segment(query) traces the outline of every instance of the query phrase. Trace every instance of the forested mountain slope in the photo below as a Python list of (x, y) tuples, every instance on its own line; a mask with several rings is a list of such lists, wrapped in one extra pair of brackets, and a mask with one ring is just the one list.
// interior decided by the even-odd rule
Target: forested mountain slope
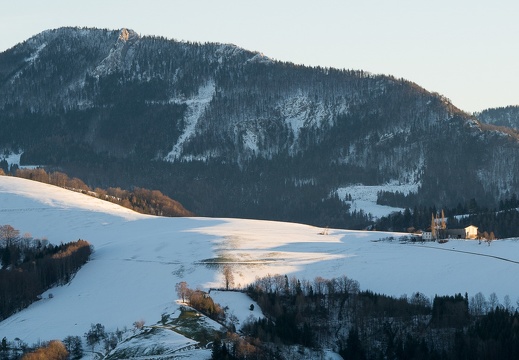
[(360, 227), (367, 223), (362, 214), (348, 214), (348, 205), (336, 196), (337, 189), (352, 184), (374, 185), (394, 182), (418, 184), (418, 193), (401, 200), (406, 206), (414, 204), (454, 205), (472, 198), (492, 202), (518, 190), (519, 148), (517, 131), (480, 124), (476, 118), (459, 110), (447, 99), (405, 80), (358, 71), (308, 67), (271, 60), (260, 53), (247, 51), (232, 45), (190, 43), (155, 37), (142, 37), (130, 30), (113, 31), (93, 29), (63, 28), (44, 32), (0, 54), (0, 149), (23, 151), (22, 162), (49, 166), (82, 178), (91, 186), (110, 186), (155, 188), (180, 201), (187, 208), (200, 215), (250, 217), (297, 221), (321, 225)]
[(494, 125), (501, 126), (509, 127), (518, 130), (519, 128), (519, 106), (509, 106), (497, 108), (487, 109), (479, 113), (474, 114), (481, 122)]

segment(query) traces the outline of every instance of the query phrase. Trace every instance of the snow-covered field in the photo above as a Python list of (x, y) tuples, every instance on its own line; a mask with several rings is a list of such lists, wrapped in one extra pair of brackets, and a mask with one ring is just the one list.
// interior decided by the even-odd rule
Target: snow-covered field
[(20, 168), (25, 169), (33, 169), (37, 167), (38, 166), (32, 165), (27, 165), (21, 166), (20, 163), (22, 152), (17, 152), (19, 153), (11, 153), (7, 155), (3, 154), (0, 153), (0, 161), (6, 160), (9, 167), (11, 167), (11, 165), (18, 165)]
[[(101, 200), (48, 185), (0, 175), (0, 225), (8, 224), (36, 238), (46, 237), (52, 244), (80, 239), (88, 240), (95, 248), (92, 258), (77, 274), (69, 284), (49, 290), (40, 301), (0, 323), (0, 338), (18, 338), (30, 344), (40, 340), (61, 339), (68, 335), (82, 336), (95, 323), (102, 323), (109, 332), (131, 326), (135, 321), (144, 320), (146, 325), (160, 322), (162, 313), (176, 313), (179, 308), (175, 291), (175, 283), (186, 281), (190, 287), (206, 289), (224, 286), (224, 281), (218, 263), (229, 263), (234, 270), (235, 284), (244, 286), (259, 276), (279, 274), (312, 280), (317, 276), (329, 278), (345, 275), (360, 282), (361, 288), (396, 296), (421, 292), (429, 296), (469, 292), (469, 297), (481, 291), (486, 297), (494, 291), (501, 300), (508, 294), (514, 303), (519, 296), (516, 280), (519, 273), (519, 242), (515, 240), (494, 241), (491, 246), (479, 245), (477, 241), (450, 241), (445, 244), (403, 244), (397, 241), (377, 241), (396, 234), (330, 229), (328, 235), (320, 235), (321, 229), (301, 224), (235, 219), (185, 218), (165, 218), (142, 215)], [(250, 300), (242, 294), (231, 295), (223, 293), (214, 293), (215, 299), (228, 306), (241, 323), (250, 315)], [(174, 339), (182, 344), (184, 340)]]
[(353, 185), (340, 188), (336, 191), (340, 199), (346, 200), (347, 195), (351, 195), (352, 201), (345, 201), (351, 205), (351, 211), (362, 211), (367, 214), (371, 214), (375, 218), (386, 216), (395, 211), (402, 211), (405, 209), (377, 204), (377, 193), (381, 191), (394, 192), (394, 193), (399, 192), (405, 195), (412, 193), (417, 193), (419, 184), (402, 184), (393, 182), (383, 185), (376, 185), (372, 186), (362, 185)]

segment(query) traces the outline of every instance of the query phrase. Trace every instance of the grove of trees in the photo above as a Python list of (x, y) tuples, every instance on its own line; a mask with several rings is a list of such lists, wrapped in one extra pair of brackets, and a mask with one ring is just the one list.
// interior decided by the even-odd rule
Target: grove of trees
[(68, 359), (69, 354), (64, 344), (61, 341), (55, 340), (49, 342), (48, 345), (39, 348), (33, 352), (24, 354), (21, 360), (64, 360)]
[(213, 300), (207, 293), (201, 290), (195, 289), (197, 290), (190, 289), (187, 282), (183, 281), (176, 284), (175, 288), (178, 296), (180, 298), (190, 306), (199, 311), (210, 318), (214, 320), (222, 320), (224, 315), (223, 309), (216, 303)]
[(47, 239), (33, 239), (30, 234), (19, 235), (19, 230), (15, 229), (10, 225), (1, 225), (0, 230), (0, 256), (1, 260), (0, 279), (0, 320), (4, 319), (29, 305), (38, 299), (39, 295), (52, 286), (69, 282), (71, 278), (88, 259), (92, 251), (91, 245), (86, 240), (79, 240), (65, 244), (55, 245), (50, 244)]
[[(451, 296), (435, 296), (432, 300), (420, 293), (395, 298), (367, 291), (360, 291), (359, 283), (344, 276), (332, 279), (317, 277), (312, 281), (277, 275), (271, 275), (258, 279), (244, 290), (258, 303), (266, 317), (262, 319), (251, 319), (242, 327), (243, 337), (254, 349), (251, 358), (263, 353), (263, 358), (286, 352), (276, 345), (301, 345), (307, 348), (334, 348), (346, 359), (430, 359), (445, 360), (472, 359), (518, 359), (519, 347), (514, 339), (519, 335), (519, 314), (507, 296), (501, 305), (495, 293), (487, 299), (481, 292), (473, 296), (458, 294)], [(235, 353), (233, 341), (228, 339), (217, 343), (217, 348), (213, 353), (213, 359), (244, 359), (250, 357)]]
[[(492, 233), (498, 238), (502, 238), (515, 237), (519, 236), (519, 201), (516, 194), (514, 194), (504, 199), (500, 200), (498, 207), (494, 207), (490, 208), (479, 204), (474, 198), (464, 203), (460, 203), (455, 207), (445, 209), (445, 214), (447, 218), (447, 223), (449, 228), (462, 228), (470, 225), (474, 225), (478, 226), (481, 233), (487, 233), (486, 239), (490, 238)], [(374, 225), (377, 230), (412, 231), (420, 229), (425, 230), (430, 227), (431, 219), (431, 214), (436, 214), (440, 209), (436, 207), (416, 206), (412, 208), (407, 208), (403, 211), (398, 211), (377, 220)], [(381, 192), (378, 197), (377, 203), (386, 205), (401, 206), (402, 203), (396, 202), (386, 202), (387, 199), (392, 198), (394, 194)]]

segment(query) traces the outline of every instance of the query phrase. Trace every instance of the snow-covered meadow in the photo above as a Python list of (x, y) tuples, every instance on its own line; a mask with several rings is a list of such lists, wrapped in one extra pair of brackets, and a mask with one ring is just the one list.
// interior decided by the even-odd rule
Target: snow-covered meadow
[[(0, 338), (18, 338), (30, 344), (40, 340), (61, 339), (68, 335), (82, 336), (94, 323), (101, 323), (110, 331), (132, 326), (135, 321), (143, 320), (147, 324), (157, 324), (164, 313), (173, 314), (179, 311), (175, 283), (186, 281), (190, 287), (207, 290), (225, 285), (219, 264), (226, 263), (232, 265), (236, 286), (243, 286), (266, 274), (279, 274), (312, 280), (316, 277), (331, 278), (345, 275), (360, 282), (361, 289), (397, 296), (421, 292), (428, 296), (482, 293), (487, 296), (495, 292), (501, 300), (508, 294), (514, 303), (519, 297), (516, 279), (519, 274), (519, 242), (513, 239), (494, 241), (491, 246), (474, 241), (452, 240), (444, 244), (430, 243), (402, 243), (397, 239), (401, 234), (330, 229), (327, 235), (321, 235), (322, 229), (300, 224), (238, 219), (186, 218), (165, 218), (142, 215), (98, 199), (52, 186), (22, 179), (0, 176), (0, 225), (9, 224), (24, 233), (29, 233), (36, 238), (46, 238), (52, 243), (69, 242), (80, 238), (88, 241), (96, 248), (92, 258), (67, 285), (51, 289), (36, 303), (0, 323)], [(251, 313), (248, 308), (251, 301), (242, 294), (232, 295), (214, 292), (215, 301), (221, 301), (242, 323)], [(379, 241), (394, 236), (394, 241)]]
[[(397, 192), (407, 195), (410, 193), (418, 193), (419, 183), (403, 184), (396, 182), (392, 182), (382, 185), (365, 185), (359, 184), (342, 187), (337, 190), (337, 194), (339, 198), (351, 205), (351, 211), (362, 211), (366, 214), (370, 214), (375, 218), (387, 216), (393, 212), (404, 211), (404, 209), (390, 206), (377, 204), (377, 196), (378, 192), (383, 191), (396, 193)], [(347, 200), (349, 195), (351, 197), (351, 201)]]

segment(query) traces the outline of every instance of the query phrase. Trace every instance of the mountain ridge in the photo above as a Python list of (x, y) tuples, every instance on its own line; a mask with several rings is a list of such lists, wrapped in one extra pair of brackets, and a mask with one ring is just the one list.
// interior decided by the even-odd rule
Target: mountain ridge
[[(517, 132), (481, 124), (477, 118), (458, 109), (447, 99), (406, 80), (362, 71), (302, 66), (268, 59), (261, 54), (225, 44), (181, 42), (158, 37), (139, 37), (135, 31), (62, 28), (42, 33), (0, 55), (0, 129), (0, 148), (24, 151), (22, 162), (43, 164), (63, 170), (83, 179), (92, 186), (136, 186), (159, 189), (199, 215), (238, 216), (305, 222), (321, 225), (352, 226), (347, 204), (336, 198), (337, 190), (350, 184), (380, 185), (390, 182), (418, 184), (418, 191), (396, 206), (451, 205), (474, 198), (491, 203), (519, 190), (519, 182), (513, 177), (519, 170), (519, 145)], [(301, 206), (309, 210), (307, 215), (299, 213)]]

